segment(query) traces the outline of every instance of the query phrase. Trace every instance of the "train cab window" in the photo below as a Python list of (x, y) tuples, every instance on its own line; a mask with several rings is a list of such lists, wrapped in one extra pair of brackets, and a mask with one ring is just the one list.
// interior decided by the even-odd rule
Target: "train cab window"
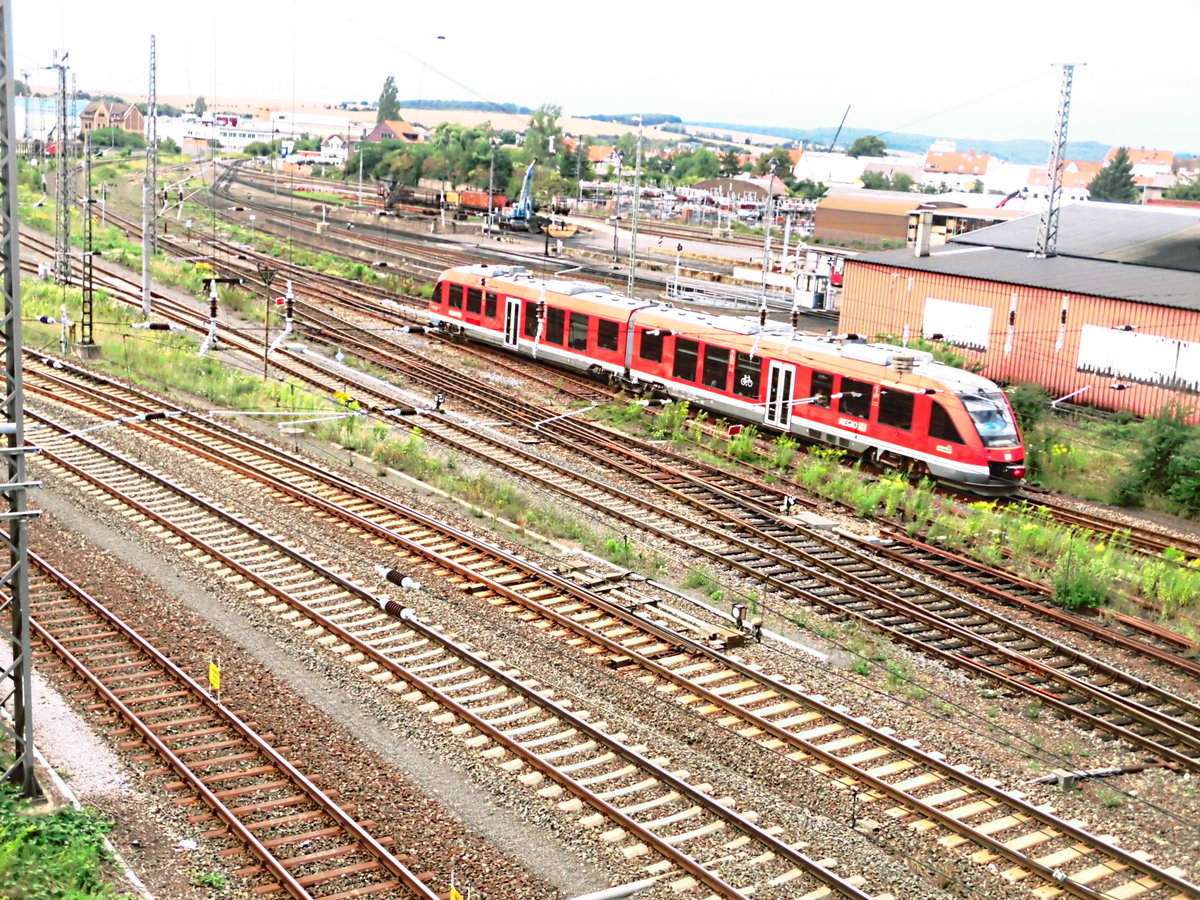
[(707, 387), (722, 391), (728, 390), (728, 371), (730, 350), (729, 349), (706, 346), (704, 354), (704, 360), (702, 374), (702, 384)]
[(536, 338), (538, 330), (538, 310), (537, 303), (533, 301), (525, 301), (525, 314), (523, 330), (524, 337), (532, 338)]
[(966, 410), (971, 417), (985, 447), (1014, 448), (1020, 446), (1016, 425), (1002, 394), (994, 393), (964, 394), (960, 395)]
[(449, 289), (448, 304), (449, 308), (461, 310), (463, 307), (463, 287), (461, 284), (451, 283)]
[(902, 391), (882, 389), (881, 393), (878, 420), (880, 424), (911, 431), (913, 418), (914, 398), (912, 394)]
[(956, 426), (946, 409), (935, 399), (931, 404), (929, 434), (932, 438), (959, 444), (964, 443)]
[(682, 338), (675, 338), (673, 376), (684, 381), (695, 382), (697, 373), (699, 350), (698, 342)]
[(489, 318), (495, 318), (497, 311), (498, 297), (495, 292), (486, 292), (485, 299), (484, 315)]
[(656, 362), (662, 362), (663, 340), (662, 333), (656, 330), (640, 329), (639, 357), (644, 360)]
[(756, 400), (760, 395), (762, 368), (763, 364), (761, 358), (755, 358), (737, 351), (735, 361), (733, 392), (739, 396)]
[(839, 411), (844, 414), (858, 418), (869, 419), (873, 386), (869, 383), (843, 378), (840, 389)]
[(444, 298), (444, 282), (439, 280), (435, 285), (431, 298), (431, 303), (440, 305)]
[(467, 300), (466, 304), (467, 312), (479, 315), (482, 311), (482, 291), (478, 288), (467, 288)]
[(831, 396), (833, 392), (834, 378), (833, 374), (813, 369), (811, 376), (810, 396), (812, 397), (812, 405), (827, 408), (831, 406)]
[(619, 328), (618, 323), (610, 320), (602, 319), (598, 320), (597, 337), (597, 348), (613, 351), (618, 350)]
[(589, 315), (572, 312), (570, 318), (568, 347), (573, 350), (586, 351), (588, 346), (588, 334), (590, 319)]
[(563, 341), (565, 326), (565, 311), (559, 308), (549, 307), (547, 310), (547, 318), (546, 327), (544, 333), (544, 340), (550, 343), (561, 345)]

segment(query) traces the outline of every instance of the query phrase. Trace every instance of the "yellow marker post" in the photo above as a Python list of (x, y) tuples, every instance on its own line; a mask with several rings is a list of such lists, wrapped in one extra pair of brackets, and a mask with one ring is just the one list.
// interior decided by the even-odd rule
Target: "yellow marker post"
[(221, 671), (219, 661), (210, 661), (208, 674), (210, 685), (218, 702), (220, 701), (221, 678)]

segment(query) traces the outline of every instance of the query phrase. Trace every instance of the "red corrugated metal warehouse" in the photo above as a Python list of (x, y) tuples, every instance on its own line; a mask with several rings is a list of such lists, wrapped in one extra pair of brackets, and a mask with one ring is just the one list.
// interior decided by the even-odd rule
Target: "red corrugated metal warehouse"
[(1157, 414), (1170, 402), (1182, 402), (1190, 411), (1188, 422), (1200, 421), (1200, 216), (1113, 204), (1088, 203), (1061, 208), (1056, 254), (1041, 259), (1034, 254), (1040, 217), (1031, 216), (959, 236), (924, 256), (919, 248), (865, 254), (846, 260), (841, 308), (841, 330), (874, 337), (879, 334), (945, 339), (982, 364), (984, 376), (1005, 383), (1040, 383), (1056, 398), (1066, 397), (1107, 410), (1125, 409), (1144, 416)]

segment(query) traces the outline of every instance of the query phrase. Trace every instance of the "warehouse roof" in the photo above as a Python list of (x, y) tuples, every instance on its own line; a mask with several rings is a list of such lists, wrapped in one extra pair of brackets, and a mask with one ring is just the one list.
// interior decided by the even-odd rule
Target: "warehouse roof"
[[(1129, 264), (1105, 259), (1088, 259), (1063, 255), (1045, 258), (1034, 258), (1028, 250), (966, 245), (983, 242), (963, 240), (1025, 224), (1032, 218), (1035, 235), (1038, 216), (1031, 216), (956, 237), (953, 242), (925, 257), (916, 257), (911, 249), (860, 254), (847, 259), (847, 267), (857, 263), (871, 263), (909, 270), (924, 271), (1079, 294), (1133, 301), (1200, 311), (1200, 271)], [(1059, 245), (1061, 250), (1063, 234), (1060, 230)]]
[[(1168, 211), (1121, 204), (1089, 202), (1064, 206), (1060, 210), (1056, 252), (1060, 256), (1128, 263), (1143, 266), (1200, 272), (1200, 218), (1194, 210)], [(1031, 253), (1035, 249), (1040, 216), (1029, 217), (999, 224), (954, 237), (953, 243), (1001, 248)]]

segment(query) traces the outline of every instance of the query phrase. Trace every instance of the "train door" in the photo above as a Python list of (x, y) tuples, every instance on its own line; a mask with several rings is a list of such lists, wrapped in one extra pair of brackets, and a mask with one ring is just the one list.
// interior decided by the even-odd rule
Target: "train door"
[(520, 313), (521, 307), (521, 299), (514, 297), (507, 297), (505, 301), (504, 342), (505, 346), (514, 347), (518, 346)]
[(791, 419), (796, 370), (794, 365), (771, 361), (768, 376), (765, 423), (787, 430)]

